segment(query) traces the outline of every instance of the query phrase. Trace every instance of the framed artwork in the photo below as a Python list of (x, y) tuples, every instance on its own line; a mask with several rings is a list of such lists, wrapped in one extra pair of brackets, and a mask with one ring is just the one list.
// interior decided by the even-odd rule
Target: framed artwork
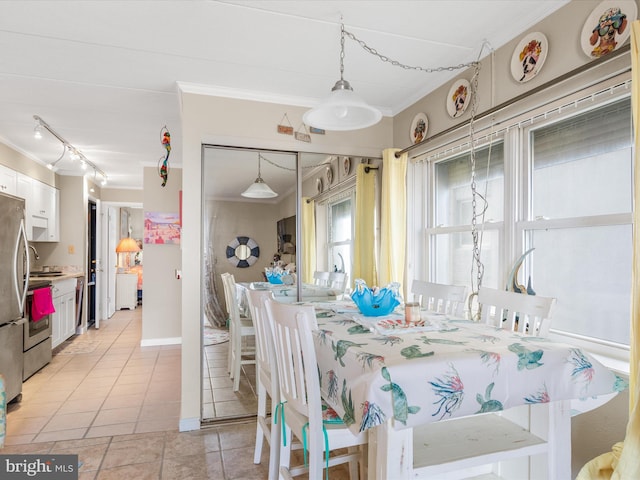
[(548, 52), (548, 42), (546, 36), (539, 32), (534, 32), (523, 37), (514, 50), (511, 61), (511, 73), (513, 77), (517, 82), (522, 83), (528, 82), (536, 76), (540, 71), (546, 59)]
[(180, 238), (181, 230), (179, 213), (144, 212), (144, 244), (180, 244)]
[(585, 54), (593, 59), (599, 58), (615, 50), (624, 44), (630, 35), (630, 24), (637, 18), (637, 8), (635, 0), (604, 0), (590, 14), (583, 27), (580, 39), (581, 45)]
[(448, 93), (446, 100), (446, 108), (449, 115), (453, 118), (460, 117), (465, 111), (471, 100), (471, 91), (469, 82), (463, 78), (453, 83)]
[(418, 113), (414, 118), (411, 125), (410, 132), (410, 137), (413, 144), (419, 143), (425, 139), (427, 134), (428, 128), (428, 119), (425, 113)]

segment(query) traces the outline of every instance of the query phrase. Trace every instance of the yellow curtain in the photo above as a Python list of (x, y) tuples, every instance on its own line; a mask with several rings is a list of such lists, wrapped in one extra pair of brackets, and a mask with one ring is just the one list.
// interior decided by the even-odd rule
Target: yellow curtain
[(356, 172), (356, 197), (355, 220), (354, 253), (352, 281), (361, 277), (370, 287), (378, 284), (378, 275), (376, 261), (376, 202), (375, 198), (377, 170), (371, 170), (365, 174), (365, 164), (358, 164)]
[(302, 204), (301, 212), (302, 216), (302, 261), (303, 283), (313, 283), (313, 274), (316, 268), (316, 242), (315, 219), (315, 202), (306, 197), (301, 198)]
[(405, 264), (407, 220), (406, 207), (406, 183), (407, 157), (406, 153), (397, 158), (395, 154), (399, 149), (384, 149), (383, 154), (383, 162), (381, 196), (381, 236), (379, 277), (380, 285), (384, 286), (391, 282), (397, 282), (403, 285)]
[(610, 452), (595, 458), (583, 467), (576, 480), (621, 480), (640, 479), (640, 408), (638, 401), (640, 394), (640, 371), (639, 367), (640, 357), (640, 57), (640, 21), (636, 20), (631, 25), (632, 100), (634, 139), (635, 145), (634, 156), (634, 189), (632, 282), (631, 291), (630, 375), (629, 395), (630, 399), (629, 409), (630, 413), (624, 442), (615, 444)]

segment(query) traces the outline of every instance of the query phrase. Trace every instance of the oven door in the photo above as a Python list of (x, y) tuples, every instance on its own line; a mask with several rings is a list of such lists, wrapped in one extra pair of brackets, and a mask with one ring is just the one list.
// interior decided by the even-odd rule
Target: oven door
[(52, 322), (51, 315), (48, 315), (36, 321), (34, 321), (31, 314), (32, 308), (33, 292), (29, 291), (26, 298), (24, 333), (24, 352), (50, 337), (52, 333)]

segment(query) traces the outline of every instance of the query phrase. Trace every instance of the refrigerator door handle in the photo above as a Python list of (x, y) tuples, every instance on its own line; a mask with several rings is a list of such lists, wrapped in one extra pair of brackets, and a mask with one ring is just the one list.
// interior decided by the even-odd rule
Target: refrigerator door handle
[[(23, 317), (24, 314), (24, 306), (28, 288), (30, 266), (30, 262), (26, 232), (24, 224), (24, 219), (21, 219), (20, 226), (17, 236), (14, 252), (14, 283), (16, 294), (20, 307), (20, 312)], [(18, 261), (20, 241), (22, 238), (24, 247), (23, 253), (26, 260), (26, 271), (24, 275), (22, 294), (20, 292), (18, 281)]]

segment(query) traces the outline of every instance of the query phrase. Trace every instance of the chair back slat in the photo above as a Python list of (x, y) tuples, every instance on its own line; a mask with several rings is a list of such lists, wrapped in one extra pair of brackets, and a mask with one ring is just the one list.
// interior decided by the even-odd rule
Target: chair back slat
[(328, 286), (333, 289), (338, 290), (342, 293), (344, 292), (347, 285), (348, 275), (344, 272), (330, 272), (328, 280)]
[(467, 288), (464, 286), (450, 285), (424, 281), (420, 280), (414, 280), (412, 284), (412, 293), (419, 298), (422, 307), (434, 312), (463, 317), (464, 315), (465, 304), (467, 297)]
[(267, 290), (255, 290), (249, 289), (247, 294), (252, 321), (256, 332), (257, 362), (258, 374), (269, 391), (270, 396), (274, 397), (271, 386), (273, 376), (277, 376), (277, 368), (274, 368), (276, 364), (272, 328), (268, 317), (266, 313), (265, 304), (266, 300), (272, 298), (271, 292)]
[(311, 330), (317, 329), (317, 323), (313, 306), (284, 304), (268, 299), (265, 303), (267, 314), (272, 322), (276, 360), (280, 382), (281, 401), (287, 401), (287, 408), (291, 408), (303, 415), (309, 417), (319, 415), (321, 420), (320, 390), (316, 359)]
[(328, 286), (329, 284), (330, 272), (326, 271), (315, 271), (313, 275), (315, 285), (324, 286)]
[(551, 316), (556, 303), (555, 298), (532, 295), (484, 287), (480, 287), (478, 295), (478, 302), (481, 307), (481, 321), (494, 326), (520, 332), (529, 335), (546, 337), (549, 332), (551, 321)]

